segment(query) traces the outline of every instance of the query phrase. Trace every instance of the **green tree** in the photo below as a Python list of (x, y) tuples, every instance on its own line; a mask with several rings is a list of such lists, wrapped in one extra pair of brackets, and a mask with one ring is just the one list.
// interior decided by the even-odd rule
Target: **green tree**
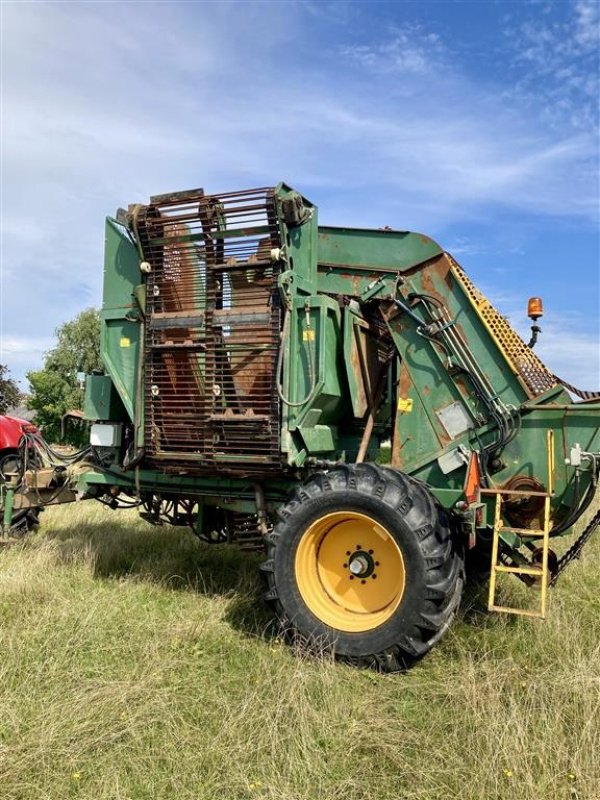
[[(43, 428), (45, 437), (51, 441), (58, 441), (60, 437), (61, 419), (67, 411), (83, 408), (84, 392), (81, 376), (101, 367), (100, 352), (100, 321), (98, 311), (92, 307), (81, 312), (74, 320), (65, 323), (56, 330), (57, 342), (56, 346), (46, 354), (43, 369), (26, 373), (31, 387), (31, 396), (28, 401), (28, 407), (36, 411), (36, 423)], [(82, 445), (86, 433), (79, 428), (72, 426), (68, 430), (67, 440), (74, 445)]]
[(0, 414), (6, 414), (7, 411), (19, 405), (22, 400), (22, 395), (16, 381), (10, 377), (10, 370), (6, 365), (0, 364)]

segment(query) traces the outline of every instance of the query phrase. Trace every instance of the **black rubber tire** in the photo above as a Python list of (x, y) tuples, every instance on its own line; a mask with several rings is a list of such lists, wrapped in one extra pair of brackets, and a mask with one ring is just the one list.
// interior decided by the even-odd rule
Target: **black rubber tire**
[[(261, 567), (267, 581), (266, 599), (275, 610), (287, 638), (310, 648), (314, 645), (332, 650), (337, 658), (355, 665), (391, 672), (405, 669), (428, 652), (448, 628), (460, 603), (464, 581), (464, 563), (462, 550), (453, 534), (449, 515), (437, 503), (425, 485), (395, 470), (372, 464), (339, 466), (327, 472), (316, 473), (297, 489), (289, 502), (279, 510), (277, 523), (268, 538), (267, 560)], [(366, 632), (350, 633), (331, 628), (314, 615), (303, 601), (297, 585), (294, 568), (297, 546), (307, 528), (325, 514), (342, 510), (361, 512), (369, 515), (388, 530), (401, 550), (406, 572), (405, 590), (398, 608), (386, 622)]]
[(11, 525), (11, 535), (17, 537), (21, 537), (29, 533), (38, 529), (40, 522), (39, 516), (44, 509), (39, 507), (35, 507), (30, 509), (18, 511), (13, 514)]

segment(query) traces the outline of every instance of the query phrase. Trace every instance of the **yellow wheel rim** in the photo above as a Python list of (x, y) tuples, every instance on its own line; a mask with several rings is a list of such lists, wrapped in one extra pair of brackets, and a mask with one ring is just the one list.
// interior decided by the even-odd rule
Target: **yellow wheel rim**
[(325, 515), (310, 525), (299, 542), (295, 560), (295, 573), (297, 585), (303, 601), (314, 615), (325, 624), (335, 629), (347, 632), (365, 632), (378, 627), (391, 618), (401, 602), (405, 586), (405, 569), (401, 550), (387, 529), (367, 515), (357, 512), (341, 511)]

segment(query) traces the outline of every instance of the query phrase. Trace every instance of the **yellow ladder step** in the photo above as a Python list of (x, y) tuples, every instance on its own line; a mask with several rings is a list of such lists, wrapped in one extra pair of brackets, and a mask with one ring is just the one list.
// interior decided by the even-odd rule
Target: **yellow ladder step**
[(494, 605), (488, 607), (488, 610), (505, 613), (536, 618), (545, 619), (545, 612), (534, 610), (521, 609), (512, 607), (504, 606)]
[(500, 494), (506, 496), (548, 497), (551, 495), (547, 492), (542, 492), (526, 490), (514, 490), (494, 488), (483, 488), (479, 491), (483, 494), (495, 495)]
[(496, 572), (520, 575), (541, 576), (544, 574), (544, 570), (540, 566), (539, 568), (501, 565), (497, 565), (493, 568)]
[(510, 532), (519, 534), (523, 534), (529, 536), (536, 537), (545, 535), (545, 529), (540, 529), (518, 528), (507, 526), (501, 526), (499, 529), (500, 532)]

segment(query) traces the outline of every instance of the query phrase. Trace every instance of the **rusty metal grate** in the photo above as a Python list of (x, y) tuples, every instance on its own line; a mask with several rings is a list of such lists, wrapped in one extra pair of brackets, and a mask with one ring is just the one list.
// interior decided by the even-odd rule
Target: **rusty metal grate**
[(558, 381), (548, 370), (538, 357), (512, 328), (506, 320), (474, 285), (461, 268), (449, 255), (454, 275), (483, 321), (491, 335), (507, 358), (515, 373), (521, 380), (533, 398), (558, 385)]
[(147, 282), (145, 356), (145, 445), (150, 461), (164, 469), (197, 473), (264, 474), (280, 465), (279, 412), (275, 375), (281, 325), (277, 285), (279, 265), (275, 251), (281, 245), (273, 189), (261, 189), (207, 196), (201, 191), (155, 198), (137, 214), (136, 225), (142, 251), (151, 268)]

